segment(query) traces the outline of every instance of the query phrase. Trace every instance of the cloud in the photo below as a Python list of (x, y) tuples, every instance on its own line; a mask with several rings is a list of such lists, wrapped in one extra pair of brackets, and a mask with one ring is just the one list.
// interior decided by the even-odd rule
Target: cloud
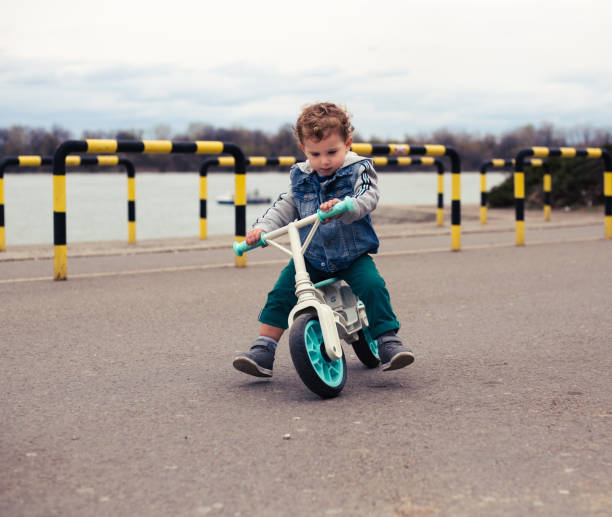
[(178, 128), (192, 122), (204, 122), (219, 126), (238, 125), (272, 131), (285, 123), (292, 123), (301, 105), (318, 100), (335, 100), (344, 104), (355, 114), (355, 123), (363, 136), (400, 137), (407, 133), (429, 131), (442, 127), (459, 129), (497, 132), (526, 123), (545, 120), (566, 124), (589, 121), (597, 125), (609, 125), (599, 107), (610, 105), (610, 96), (605, 89), (605, 81), (582, 81), (563, 76), (545, 81), (526, 77), (521, 83), (511, 85), (497, 77), (482, 84), (467, 83), (462, 85), (438, 78), (434, 80), (420, 76), (412, 69), (381, 67), (373, 74), (366, 71), (332, 69), (296, 71), (253, 66), (246, 62), (235, 62), (213, 67), (208, 70), (172, 63), (132, 65), (86, 66), (69, 62), (32, 62), (23, 67), (4, 59), (0, 79), (6, 93), (0, 100), (0, 124), (61, 125), (78, 132), (84, 129), (150, 128), (163, 122)]
[[(77, 134), (84, 129), (150, 128), (163, 123), (179, 130), (194, 121), (220, 126), (238, 125), (270, 131), (293, 121), (302, 105), (319, 100), (333, 100), (347, 105), (362, 136), (395, 137), (442, 128), (496, 133), (528, 123), (546, 121), (566, 125), (586, 123), (609, 128), (612, 103), (612, 74), (605, 65), (612, 37), (603, 21), (612, 15), (612, 3), (590, 0), (589, 9), (576, 10), (573, 2), (561, 1), (552, 8), (525, 0), (467, 0), (461, 3), (439, 0), (419, 4), (361, 0), (354, 2), (315, 0), (308, 9), (278, 0), (263, 0), (259, 3), (236, 1), (229, 17), (225, 5), (178, 0), (169, 11), (153, 1), (143, 16), (142, 5), (109, 0), (84, 23), (89, 7), (72, 0), (60, 0), (52, 6), (33, 0), (10, 4), (0, 23), (5, 38), (0, 53), (0, 126), (19, 124), (38, 126), (62, 125)], [(599, 14), (594, 20), (588, 16), (595, 8)]]

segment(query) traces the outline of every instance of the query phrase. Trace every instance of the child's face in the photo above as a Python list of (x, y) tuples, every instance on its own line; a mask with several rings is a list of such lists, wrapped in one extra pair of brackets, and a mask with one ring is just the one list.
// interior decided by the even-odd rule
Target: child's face
[(352, 143), (352, 137), (345, 141), (340, 134), (334, 132), (319, 140), (309, 138), (305, 139), (303, 143), (299, 146), (308, 159), (312, 168), (322, 176), (331, 176), (341, 167), (349, 150)]

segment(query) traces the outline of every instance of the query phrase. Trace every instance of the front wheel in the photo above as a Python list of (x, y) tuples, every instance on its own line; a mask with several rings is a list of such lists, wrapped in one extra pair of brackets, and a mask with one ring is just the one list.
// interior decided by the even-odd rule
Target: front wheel
[(378, 366), (380, 362), (378, 351), (378, 345), (376, 340), (372, 338), (368, 327), (366, 327), (358, 331), (358, 339), (353, 344), (354, 351), (360, 361), (369, 368), (374, 368)]
[(290, 330), (289, 341), (291, 357), (295, 368), (304, 384), (313, 392), (323, 398), (331, 398), (337, 396), (343, 388), (346, 381), (346, 360), (344, 354), (338, 360), (330, 360), (326, 353), (319, 320), (315, 314), (306, 313), (296, 317)]

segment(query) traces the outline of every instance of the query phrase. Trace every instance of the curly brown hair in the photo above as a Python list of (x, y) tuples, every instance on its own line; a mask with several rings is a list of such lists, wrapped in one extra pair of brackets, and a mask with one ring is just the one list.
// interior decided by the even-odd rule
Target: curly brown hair
[(350, 138), (354, 129), (350, 121), (351, 116), (345, 109), (331, 102), (320, 102), (304, 107), (293, 129), (295, 136), (299, 143), (303, 145), (305, 139), (314, 139), (319, 141), (328, 136), (333, 132), (337, 132), (345, 141)]

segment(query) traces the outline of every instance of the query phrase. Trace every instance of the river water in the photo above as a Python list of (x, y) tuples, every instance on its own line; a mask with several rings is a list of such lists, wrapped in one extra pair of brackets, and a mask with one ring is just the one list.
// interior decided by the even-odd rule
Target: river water
[[(125, 175), (117, 173), (68, 173), (66, 178), (67, 202), (67, 242), (127, 240), (127, 181)], [(138, 239), (163, 238), (199, 236), (199, 175), (186, 173), (136, 173), (136, 233)], [(6, 245), (53, 243), (53, 221), (52, 174), (8, 173), (4, 175)], [(437, 173), (396, 173), (379, 173), (379, 185), (381, 192), (380, 205), (430, 205), (435, 208), (437, 201)], [(208, 175), (207, 215), (209, 235), (234, 233), (234, 206), (217, 204), (215, 198), (234, 191), (234, 174), (214, 173)], [(247, 190), (274, 198), (288, 188), (288, 172), (268, 172), (247, 174)], [(473, 172), (461, 173), (461, 201), (466, 204), (480, 204), (480, 174)], [(509, 173), (489, 171), (486, 184), (489, 189), (503, 181)], [(266, 209), (267, 205), (248, 205), (247, 210), (247, 226)], [(445, 173), (444, 206), (449, 206), (451, 194), (450, 174)]]

